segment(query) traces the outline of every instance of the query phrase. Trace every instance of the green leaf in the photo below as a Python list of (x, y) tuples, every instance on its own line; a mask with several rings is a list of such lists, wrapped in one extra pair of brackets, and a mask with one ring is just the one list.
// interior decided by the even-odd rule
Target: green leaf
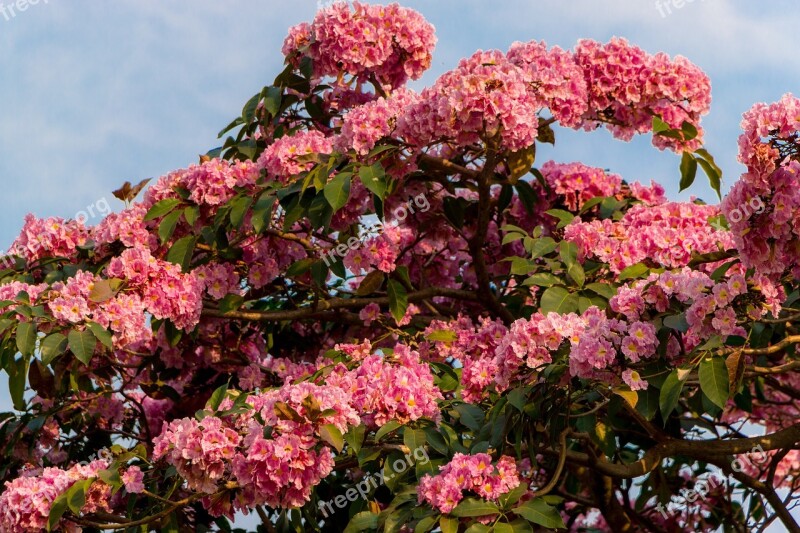
[(695, 154), (700, 156), (698, 160), (708, 177), (712, 188), (716, 191), (718, 196), (720, 196), (720, 184), (723, 173), (721, 168), (716, 163), (713, 156), (706, 150), (702, 148), (695, 150)]
[(109, 279), (102, 279), (93, 283), (89, 298), (93, 303), (102, 303), (111, 299), (116, 295), (123, 283), (123, 281), (115, 278)]
[(231, 204), (230, 219), (231, 223), (234, 228), (240, 228), (244, 220), (246, 214), (253, 202), (253, 198), (249, 196), (243, 196), (234, 200)]
[(729, 377), (726, 364), (723, 358), (719, 357), (715, 357), (702, 360), (699, 366), (699, 378), (701, 389), (706, 396), (716, 405), (724, 409), (730, 395)]
[(249, 99), (243, 107), (242, 112), (242, 117), (246, 123), (251, 122), (255, 116), (256, 111), (259, 103), (261, 99), (262, 94), (263, 93), (259, 92)]
[(48, 518), (47, 531), (52, 531), (56, 526), (65, 512), (68, 510), (68, 504), (66, 492), (61, 494), (53, 501)]
[(497, 523), (493, 529), (493, 533), (533, 533), (533, 529), (529, 522), (522, 519), (519, 519), (509, 523)]
[(333, 424), (326, 424), (320, 428), (320, 436), (322, 440), (329, 444), (339, 452), (341, 452), (344, 446), (344, 438), (340, 430)]
[(475, 517), (499, 514), (499, 507), (495, 504), (491, 502), (470, 497), (461, 501), (449, 514), (456, 517)]
[(238, 310), (242, 305), (244, 301), (244, 297), (240, 295), (233, 293), (229, 293), (218, 302), (219, 309), (222, 313), (226, 313), (230, 311)]
[(547, 214), (559, 220), (557, 227), (557, 229), (561, 229), (570, 223), (576, 216), (567, 211), (558, 209), (552, 209), (545, 212)]
[(26, 378), (28, 371), (28, 358), (22, 358), (12, 362), (6, 369), (9, 376), (9, 391), (14, 408), (23, 412), (26, 408), (26, 404), (24, 399), (24, 395), (26, 383)]
[(421, 429), (413, 429), (407, 426), (404, 430), (404, 444), (412, 453), (416, 450), (424, 447), (426, 442), (426, 437), (425, 432)]
[(159, 225), (158, 230), (159, 239), (162, 244), (166, 243), (172, 236), (179, 220), (182, 215), (182, 211), (173, 211), (164, 217)]
[(342, 208), (347, 202), (349, 198), (351, 185), (351, 173), (345, 172), (340, 172), (331, 179), (324, 187), (324, 196), (329, 204), (335, 212)]
[(37, 333), (36, 325), (32, 322), (20, 322), (17, 327), (16, 334), (16, 344), (17, 348), (22, 355), (27, 356), (32, 355), (35, 348)]
[(264, 100), (264, 107), (273, 117), (278, 115), (281, 107), (282, 97), (283, 93), (282, 88), (271, 86), (266, 88)]
[(359, 296), (367, 296), (379, 290), (385, 279), (385, 274), (379, 270), (374, 270), (365, 276), (357, 288), (356, 293)]
[(618, 276), (619, 281), (630, 279), (636, 279), (641, 278), (648, 274), (650, 270), (644, 263), (637, 263), (626, 268), (622, 270)]
[(427, 533), (433, 530), (437, 522), (437, 516), (426, 516), (419, 521), (414, 530), (414, 533)]
[(67, 337), (59, 333), (53, 333), (44, 339), (41, 344), (41, 349), (42, 363), (48, 365), (58, 356), (64, 353), (67, 348)]
[(68, 333), (68, 341), (69, 347), (77, 359), (86, 365), (88, 365), (92, 358), (97, 341), (91, 331), (87, 330), (81, 331), (73, 330)]
[(66, 492), (67, 503), (70, 510), (77, 516), (79, 515), (86, 502), (86, 492), (94, 480), (93, 478), (79, 481), (73, 484)]
[(653, 115), (652, 128), (654, 134), (660, 134), (671, 129), (672, 128), (657, 115)]
[(294, 277), (299, 276), (307, 272), (311, 267), (315, 261), (315, 259), (309, 258), (304, 258), (294, 263), (287, 268), (285, 275), (287, 277)]
[(518, 191), (519, 198), (525, 209), (529, 214), (533, 213), (534, 208), (538, 198), (534, 190), (530, 184), (524, 181), (520, 180), (513, 185)]
[(380, 163), (376, 163), (371, 166), (362, 166), (359, 170), (359, 177), (364, 186), (382, 200), (384, 199), (388, 186), (386, 180), (385, 171)]
[(181, 200), (177, 198), (167, 198), (158, 202), (150, 208), (144, 218), (145, 222), (161, 217), (167, 214), (177, 207), (181, 202)]
[(436, 428), (430, 427), (424, 429), (426, 440), (429, 446), (442, 455), (447, 455), (449, 447), (441, 434)]
[(513, 510), (514, 513), (521, 516), (530, 522), (544, 527), (551, 528), (565, 529), (566, 527), (560, 514), (556, 508), (548, 504), (540, 498), (537, 498), (526, 502)]
[(684, 314), (678, 315), (671, 315), (664, 317), (663, 322), (664, 326), (679, 332), (687, 332), (689, 328), (689, 325)]
[(443, 202), (443, 209), (445, 216), (454, 227), (459, 229), (463, 227), (465, 220), (465, 208), (468, 203), (465, 199), (450, 197), (446, 197)]
[(580, 263), (575, 262), (567, 268), (567, 273), (570, 278), (579, 286), (577, 287), (582, 287), (585, 281), (585, 271)]
[(187, 206), (183, 211), (183, 216), (189, 226), (193, 226), (198, 219), (200, 215), (199, 206)]
[(562, 262), (568, 267), (569, 267), (577, 262), (578, 251), (578, 247), (575, 243), (568, 241), (562, 241), (559, 246), (559, 254)]
[(194, 236), (189, 235), (182, 238), (173, 243), (166, 256), (166, 260), (169, 262), (180, 265), (183, 272), (188, 272), (191, 262), (197, 240), (198, 239)]
[(227, 393), (228, 389), (228, 383), (225, 383), (217, 388), (212, 394), (208, 401), (208, 406), (214, 411), (218, 410)]
[(681, 175), (680, 186), (680, 192), (691, 186), (695, 179), (698, 165), (697, 160), (688, 152), (683, 152), (680, 168)]
[(271, 191), (265, 191), (259, 198), (254, 205), (251, 220), (254, 229), (257, 233), (261, 233), (266, 227), (270, 220), (276, 198)]
[(459, 521), (456, 519), (444, 516), (441, 516), (439, 520), (439, 526), (442, 532), (443, 533), (458, 533)]
[(426, 340), (432, 341), (445, 342), (454, 342), (458, 337), (457, 333), (453, 330), (439, 329), (440, 330), (435, 330), (425, 336)]
[(523, 285), (528, 286), (533, 285), (543, 287), (549, 287), (563, 283), (562, 279), (548, 272), (542, 272), (531, 275), (523, 283)]
[(455, 407), (456, 412), (458, 412), (460, 422), (468, 428), (474, 431), (478, 431), (482, 427), (484, 419), (484, 413), (482, 409), (474, 405), (463, 403)]
[(707, 176), (711, 187), (716, 192), (718, 197), (721, 198), (721, 172), (710, 163), (700, 158), (695, 159)]
[(368, 530), (377, 529), (378, 525), (378, 515), (368, 511), (364, 511), (353, 516), (348, 524), (345, 528), (343, 533), (361, 533)]
[(617, 290), (614, 286), (604, 283), (591, 283), (585, 286), (586, 289), (595, 293), (607, 299), (611, 298), (617, 294)]
[(375, 441), (378, 442), (382, 439), (381, 438), (394, 431), (401, 427), (401, 424), (395, 420), (391, 420), (378, 429), (375, 435)]
[(109, 349), (113, 351), (113, 337), (111, 332), (104, 328), (99, 324), (95, 322), (87, 322), (87, 326), (96, 339)]
[(652, 420), (659, 409), (659, 390), (652, 386), (645, 390), (637, 391), (637, 399), (636, 408), (638, 412), (648, 420)]
[(538, 239), (535, 239), (529, 251), (531, 254), (531, 258), (534, 259), (547, 255), (554, 251), (558, 246), (554, 239), (547, 237), (543, 237)]
[(308, 209), (308, 218), (309, 220), (315, 228), (327, 228), (329, 225), (334, 212), (325, 197), (323, 192), (321, 192), (313, 199)]
[(553, 312), (564, 314), (578, 311), (578, 297), (562, 287), (555, 286), (547, 289), (542, 295), (540, 305), (540, 311), (545, 314)]
[(659, 404), (662, 416), (666, 422), (669, 416), (675, 408), (679, 400), (684, 383), (678, 376), (678, 370), (674, 369), (667, 377), (662, 385), (659, 397)]
[(348, 432), (344, 435), (344, 439), (356, 454), (361, 450), (366, 434), (366, 426), (362, 424), (362, 425), (351, 427)]
[(390, 311), (395, 320), (399, 323), (405, 315), (408, 305), (408, 299), (406, 290), (400, 282), (390, 279), (388, 282), (388, 291)]

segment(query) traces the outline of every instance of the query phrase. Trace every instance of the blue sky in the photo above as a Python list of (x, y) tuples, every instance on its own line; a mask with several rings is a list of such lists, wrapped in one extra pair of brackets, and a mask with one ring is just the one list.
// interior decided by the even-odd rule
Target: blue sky
[[(159, 176), (196, 161), (198, 155), (217, 145), (216, 132), (238, 115), (245, 100), (272, 80), (281, 67), (280, 47), (288, 26), (313, 17), (317, 1), (158, 0), (41, 0), (24, 11), (8, 15), (9, 0), (0, 0), (0, 246), (4, 250), (18, 233), (25, 213), (70, 217), (105, 198), (115, 210), (123, 207), (109, 193), (124, 182)], [(470, 0), (409, 0), (402, 4), (418, 9), (436, 26), (439, 40), (432, 68), (422, 83), (427, 83), (477, 49), (506, 48), (515, 40), (542, 39), (569, 49), (582, 36), (605, 41), (615, 35), (626, 37), (648, 51), (685, 55), (703, 68), (712, 78), (714, 104), (705, 121), (707, 146), (725, 171), (725, 187), (729, 187), (742, 171), (735, 158), (741, 113), (758, 101), (772, 101), (800, 86), (800, 55), (796, 54), (796, 28), (800, 27), (800, 12), (792, 0), (774, 0), (768, 3), (725, 0), (685, 0), (683, 7), (658, 10), (654, 0), (516, 0), (497, 2)], [(628, 144), (615, 141), (605, 132), (581, 133), (558, 131), (556, 148), (541, 151), (539, 163), (550, 157), (609, 168), (629, 179), (661, 181), (672, 198), (688, 198), (692, 193), (712, 201), (714, 196), (701, 178), (690, 191), (677, 195), (678, 157), (652, 149), (646, 137)]]

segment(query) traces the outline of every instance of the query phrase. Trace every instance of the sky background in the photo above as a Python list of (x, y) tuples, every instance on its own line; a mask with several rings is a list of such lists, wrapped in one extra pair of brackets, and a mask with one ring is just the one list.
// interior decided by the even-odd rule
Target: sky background
[[(70, 217), (105, 199), (116, 211), (123, 206), (110, 193), (125, 181), (155, 177), (197, 161), (198, 155), (219, 144), (215, 134), (240, 113), (243, 102), (273, 80), (282, 67), (281, 44), (289, 26), (312, 18), (319, 4), (314, 0), (275, 1), (145, 0), (44, 0), (11, 17), (7, 7), (11, 0), (0, 0), (0, 246), (5, 250), (19, 232), (24, 214)], [(757, 101), (771, 102), (800, 85), (800, 54), (796, 54), (796, 30), (800, 25), (800, 12), (795, 1), (752, 2), (720, 0), (686, 0), (680, 9), (668, 0), (659, 12), (655, 0), (517, 0), (498, 2), (470, 0), (405, 0), (402, 4), (419, 10), (436, 26), (438, 38), (432, 69), (416, 87), (426, 85), (476, 49), (507, 48), (513, 41), (541, 40), (570, 49), (582, 37), (605, 41), (614, 35), (625, 37), (648, 51), (685, 55), (711, 75), (713, 90), (712, 112), (704, 119), (707, 146), (724, 171), (724, 190), (733, 184), (743, 168), (735, 161), (741, 114)], [(540, 151), (538, 164), (549, 158), (606, 167), (630, 180), (662, 182), (672, 199), (687, 199), (692, 195), (715, 201), (702, 173), (691, 190), (678, 194), (678, 156), (651, 148), (649, 136), (624, 144), (603, 131), (588, 134), (557, 130), (556, 147)]]

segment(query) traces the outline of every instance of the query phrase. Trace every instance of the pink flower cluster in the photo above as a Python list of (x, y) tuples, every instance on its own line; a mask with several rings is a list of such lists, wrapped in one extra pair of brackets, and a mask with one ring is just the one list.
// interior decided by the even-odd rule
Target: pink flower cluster
[(234, 430), (224, 426), (221, 419), (214, 417), (207, 417), (200, 421), (187, 418), (165, 423), (162, 432), (154, 441), (153, 460), (165, 458), (168, 463), (176, 468), (179, 475), (184, 478), (190, 489), (212, 495), (218, 488), (218, 484), (229, 472), (229, 463), (233, 458), (237, 448), (241, 441), (241, 436)]
[(176, 327), (186, 330), (193, 328), (199, 321), (202, 308), (202, 285), (193, 273), (183, 274), (179, 265), (171, 263), (155, 258), (146, 250), (131, 248), (123, 251), (119, 256), (112, 259), (106, 268), (106, 275), (110, 278), (119, 278), (126, 281), (128, 286), (140, 292), (145, 308), (157, 319), (168, 319), (174, 323)]
[(465, 492), (473, 493), (483, 499), (494, 501), (519, 486), (520, 479), (514, 459), (504, 455), (493, 465), (491, 456), (484, 453), (469, 455), (456, 453), (450, 462), (440, 468), (440, 473), (434, 476), (426, 475), (420, 480), (418, 490), (418, 503), (427, 503), (442, 513), (450, 513), (464, 497)]
[(192, 272), (203, 286), (206, 293), (214, 299), (222, 299), (229, 293), (241, 294), (242, 290), (240, 287), (241, 281), (232, 264), (228, 263), (216, 263), (201, 266), (195, 269)]
[(140, 294), (133, 292), (121, 292), (102, 301), (93, 301), (92, 294), (96, 284), (106, 281), (87, 271), (81, 271), (65, 282), (59, 282), (54, 284), (50, 293), (50, 300), (46, 305), (54, 318), (68, 324), (77, 324), (87, 321), (93, 321), (112, 331), (115, 344), (119, 347), (123, 347), (150, 339), (152, 335), (148, 325), (146, 314), (146, 306)]
[(565, 340), (569, 340), (570, 346), (569, 361), (570, 375), (590, 379), (610, 376), (602, 373), (619, 365), (622, 361), (620, 354), (629, 362), (634, 363), (653, 357), (657, 347), (656, 331), (652, 323), (637, 321), (627, 322), (607, 317), (605, 312), (595, 307), (590, 307), (582, 315), (550, 313), (546, 315), (537, 312), (529, 319), (519, 319), (512, 324), (507, 335), (501, 340), (495, 351), (498, 372), (496, 380), (500, 388), (506, 388), (523, 364), (535, 370), (552, 361), (552, 353), (559, 349)]
[(32, 214), (27, 214), (24, 220), (24, 225), (20, 234), (10, 247), (12, 252), (22, 257), (29, 263), (48, 257), (64, 257), (69, 259), (73, 257), (78, 247), (86, 244), (89, 233), (82, 223), (72, 220), (68, 221), (55, 217), (39, 219)]
[(409, 106), (406, 113), (398, 122), (398, 133), (410, 143), (423, 146), (441, 139), (449, 139), (461, 145), (466, 145), (499, 136), (505, 149), (518, 150), (526, 148), (533, 144), (537, 136), (538, 126), (538, 113), (542, 106), (541, 101), (529, 85), (529, 77), (524, 70), (511, 62), (502, 52), (495, 50), (484, 52), (480, 51), (468, 58), (461, 60), (457, 68), (441, 76), (433, 86), (423, 91), (418, 102)]
[(352, 148), (358, 154), (362, 156), (367, 155), (375, 146), (378, 141), (392, 134), (396, 126), (398, 117), (404, 113), (407, 107), (418, 101), (419, 95), (408, 89), (399, 89), (387, 97), (383, 97), (351, 109), (343, 119), (340, 134), (335, 138), (334, 145), (337, 151), (345, 152)]
[(576, 63), (571, 53), (555, 47), (548, 50), (545, 42), (530, 41), (526, 43), (518, 42), (513, 43), (507, 54), (509, 60), (522, 69), (528, 83), (538, 98), (539, 106), (548, 108), (555, 119), (564, 127), (574, 127), (582, 124), (583, 116), (588, 110), (588, 93), (583, 71)]
[(462, 387), (461, 395), (464, 401), (478, 403), (485, 395), (486, 389), (495, 382), (498, 372), (497, 360), (494, 354), (497, 347), (508, 331), (501, 321), (482, 317), (476, 326), (468, 317), (460, 317), (455, 321), (449, 322), (433, 321), (424, 333), (426, 336), (440, 334), (454, 334), (455, 340), (437, 341), (427, 341), (420, 346), (421, 355), (427, 360), (438, 361), (452, 359), (461, 363), (462, 367), (461, 383)]
[(111, 244), (118, 241), (127, 247), (139, 247), (154, 250), (158, 244), (156, 235), (148, 231), (146, 224), (143, 220), (148, 210), (144, 203), (137, 203), (118, 213), (111, 213), (90, 230), (90, 238), (98, 245)]
[(388, 274), (396, 269), (396, 261), (400, 251), (396, 237), (397, 232), (386, 232), (379, 235), (369, 238), (360, 246), (351, 249), (343, 259), (344, 266), (357, 275), (377, 269)]
[(584, 72), (589, 97), (588, 104), (589, 108), (584, 125), (586, 129), (596, 128), (600, 123), (605, 123), (614, 136), (629, 141), (635, 133), (651, 132), (653, 114), (659, 115), (671, 128), (680, 129), (685, 120), (698, 129), (698, 135), (693, 141), (683, 142), (661, 136), (654, 136), (653, 143), (658, 148), (668, 148), (679, 151), (696, 149), (702, 145), (702, 130), (699, 126), (701, 116), (708, 112), (711, 98), (709, 78), (696, 66), (684, 57), (678, 56), (673, 59), (662, 53), (651, 55), (621, 38), (613, 38), (609, 43), (602, 44), (592, 40), (580, 40), (575, 49), (574, 59)]
[(399, 343), (395, 348), (392, 356), (370, 355), (362, 359), (360, 365), (349, 371), (342, 365), (338, 365), (332, 373), (327, 376), (325, 384), (338, 387), (351, 395), (351, 403), (359, 413), (363, 422), (372, 427), (381, 427), (391, 420), (396, 420), (402, 424), (422, 418), (438, 421), (441, 415), (437, 402), (443, 398), (440, 391), (434, 384), (434, 379), (429, 366), (420, 360), (419, 353)]
[(800, 99), (788, 94), (773, 104), (758, 103), (745, 114), (742, 123), (743, 132), (739, 139), (739, 160), (748, 168), (723, 201), (722, 209), (730, 226), (744, 265), (777, 280), (788, 268), (796, 278), (800, 273), (796, 250), (800, 242), (800, 164), (794, 158), (798, 152), (797, 139), (800, 128)]
[[(727, 279), (717, 283), (704, 273), (685, 268), (679, 270), (650, 275), (647, 279), (620, 287), (617, 294), (610, 301), (610, 308), (632, 321), (645, 320), (652, 314), (665, 312), (671, 309), (685, 313), (688, 329), (683, 335), (684, 350), (690, 350), (714, 335), (728, 336), (733, 335), (745, 336), (745, 330), (740, 326), (732, 304), (735, 298), (748, 292), (747, 282), (741, 273), (734, 273)], [(779, 304), (780, 294), (771, 295), (768, 289), (761, 292), (767, 306)], [(754, 319), (762, 315), (766, 309), (750, 305), (749, 311)], [(679, 348), (671, 338), (667, 355), (675, 355)], [(766, 280), (758, 279), (766, 289), (775, 288)], [(677, 302), (677, 308), (672, 307)]]
[[(154, 459), (163, 459), (175, 467), (191, 489), (211, 495), (219, 490), (223, 481), (236, 481), (241, 491), (234, 500), (234, 507), (242, 511), (264, 503), (272, 507), (299, 507), (308, 501), (312, 490), (333, 468), (332, 450), (320, 440), (324, 426), (333, 425), (342, 433), (361, 422), (359, 416), (351, 406), (349, 395), (340, 388), (303, 382), (264, 392), (247, 398), (252, 411), (232, 417), (221, 418), (210, 416), (200, 421), (185, 419), (165, 423), (163, 432), (155, 440)], [(231, 513), (231, 506), (203, 500), (206, 507), (214, 514)], [(226, 397), (219, 409), (229, 409), (234, 402)]]
[(274, 507), (299, 507), (308, 501), (314, 487), (331, 472), (334, 464), (331, 449), (320, 443), (320, 433), (325, 425), (334, 425), (342, 434), (360, 423), (360, 419), (350, 404), (349, 394), (333, 386), (318, 386), (311, 383), (300, 383), (264, 393), (247, 399), (267, 426), (272, 428), (272, 435), (268, 438), (264, 436), (263, 426), (253, 418), (247, 417), (236, 421), (237, 426), (244, 435), (243, 448), (234, 458), (232, 465), (234, 477), (243, 488), (240, 505), (242, 509), (264, 504)]
[(146, 191), (144, 203), (148, 208), (164, 198), (176, 197), (175, 188), (180, 188), (190, 191), (190, 199), (199, 205), (218, 206), (228, 201), (236, 194), (235, 187), (248, 187), (254, 185), (259, 176), (259, 168), (250, 161), (239, 161), (231, 162), (215, 158), (203, 163), (179, 170), (162, 177)]
[(620, 191), (622, 180), (619, 175), (607, 173), (601, 168), (590, 167), (577, 162), (561, 164), (553, 161), (548, 161), (541, 166), (541, 171), (553, 191), (564, 198), (565, 205), (572, 211), (580, 210), (588, 199), (596, 197), (612, 197)]
[(258, 159), (258, 167), (266, 170), (268, 175), (285, 184), (289, 183), (296, 175), (313, 167), (315, 154), (330, 154), (333, 149), (333, 141), (318, 131), (303, 131), (290, 136), (285, 136), (278, 139), (265, 150)]
[(298, 58), (294, 55), (310, 57), (313, 61), (314, 73), (317, 77), (330, 76), (336, 78), (345, 73), (366, 80), (372, 74), (382, 86), (390, 89), (400, 87), (409, 79), (418, 79), (430, 65), (436, 40), (433, 27), (416, 11), (394, 4), (386, 5), (371, 5), (353, 2), (353, 11), (346, 2), (338, 2), (319, 11), (311, 24), (305, 23), (291, 28), (283, 46), (283, 53), (297, 65)]
[(664, 187), (652, 180), (650, 187), (646, 187), (638, 182), (634, 182), (629, 185), (632, 196), (646, 205), (653, 206), (660, 205), (667, 202)]
[[(0, 496), (0, 533), (38, 533), (46, 529), (51, 508), (56, 498), (70, 488), (75, 482), (96, 477), (99, 471), (109, 467), (106, 461), (99, 460), (85, 465), (76, 465), (67, 470), (56, 468), (45, 468), (41, 470), (30, 470), (14, 480), (6, 482), (4, 491)], [(86, 502), (81, 511), (88, 514), (98, 511), (110, 511), (107, 503), (111, 494), (111, 487), (100, 481), (94, 481), (86, 493)], [(60, 529), (75, 531), (75, 527), (61, 521), (58, 525)]]
[(733, 248), (733, 238), (729, 232), (712, 228), (708, 219), (719, 214), (719, 208), (715, 206), (686, 203), (669, 202), (656, 206), (636, 205), (627, 211), (621, 220), (613, 221), (608, 219), (583, 222), (578, 216), (565, 229), (564, 238), (578, 244), (582, 257), (596, 258), (609, 265), (612, 272), (618, 273), (627, 267), (644, 261), (668, 268), (675, 268), (688, 265), (693, 253), (701, 254)]

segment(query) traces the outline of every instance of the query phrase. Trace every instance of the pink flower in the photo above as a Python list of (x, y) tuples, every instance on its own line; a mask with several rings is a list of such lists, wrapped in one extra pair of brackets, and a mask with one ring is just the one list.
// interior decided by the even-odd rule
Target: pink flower
[(265, 169), (270, 176), (285, 184), (290, 182), (296, 175), (313, 167), (315, 154), (330, 154), (333, 148), (331, 139), (327, 138), (321, 133), (317, 131), (298, 132), (291, 136), (285, 136), (278, 139), (265, 150), (258, 159), (258, 166)]
[(625, 383), (634, 391), (641, 390), (646, 390), (648, 386), (648, 382), (642, 378), (638, 372), (634, 370), (629, 369), (622, 372), (622, 378)]
[(143, 481), (144, 476), (141, 470), (138, 466), (131, 466), (122, 474), (121, 479), (127, 492), (133, 494), (137, 494), (143, 492), (145, 488)]

